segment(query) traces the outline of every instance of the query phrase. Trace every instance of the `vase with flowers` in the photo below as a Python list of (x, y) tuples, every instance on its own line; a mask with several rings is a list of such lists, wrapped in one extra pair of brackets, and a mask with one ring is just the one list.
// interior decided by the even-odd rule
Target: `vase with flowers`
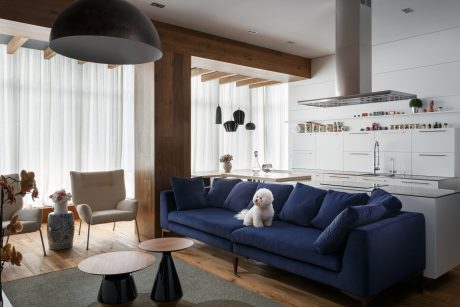
[(67, 193), (64, 188), (55, 192), (51, 195), (48, 197), (53, 201), (54, 205), (54, 214), (67, 214), (68, 212), (68, 206), (67, 208), (68, 201), (70, 201), (72, 197), (71, 193)]
[(225, 173), (230, 173), (232, 168), (232, 166), (231, 161), (233, 160), (233, 156), (229, 154), (225, 154), (220, 157), (220, 162), (223, 163), (223, 166)]
[[(35, 175), (33, 172), (29, 172), (22, 170), (20, 174), (20, 179), (15, 178), (12, 176), (0, 176), (0, 217), (3, 222), (3, 211), (5, 205), (11, 205), (15, 203), (17, 197), (23, 197), (30, 192), (33, 200), (38, 196), (38, 191), (35, 180)], [(4, 238), (5, 230), (12, 234), (22, 232), (23, 227), (16, 214), (10, 221), (6, 228), (2, 228), (0, 238), (0, 306), (3, 306), (2, 285), (1, 276), (5, 262), (9, 262), (12, 265), (20, 266), (23, 256), (11, 243), (6, 243), (4, 246)]]

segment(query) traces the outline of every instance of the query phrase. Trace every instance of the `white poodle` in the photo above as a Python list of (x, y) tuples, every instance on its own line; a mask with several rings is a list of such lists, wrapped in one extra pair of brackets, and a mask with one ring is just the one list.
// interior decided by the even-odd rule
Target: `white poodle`
[(244, 220), (243, 225), (247, 226), (262, 227), (267, 226), (271, 226), (274, 214), (273, 203), (274, 198), (272, 192), (265, 188), (257, 190), (253, 198), (254, 206), (250, 209), (245, 209), (235, 215), (235, 218), (239, 220)]

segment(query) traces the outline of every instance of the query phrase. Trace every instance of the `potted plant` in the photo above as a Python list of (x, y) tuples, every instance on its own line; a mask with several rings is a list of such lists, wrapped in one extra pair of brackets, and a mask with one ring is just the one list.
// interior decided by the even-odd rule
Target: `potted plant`
[(422, 105), (422, 100), (417, 98), (415, 98), (410, 100), (409, 105), (412, 109), (413, 114), (418, 113), (420, 107), (421, 109)]
[(233, 156), (229, 154), (225, 154), (220, 157), (220, 162), (224, 163), (223, 166), (225, 173), (230, 173), (232, 166), (231, 161), (233, 160)]

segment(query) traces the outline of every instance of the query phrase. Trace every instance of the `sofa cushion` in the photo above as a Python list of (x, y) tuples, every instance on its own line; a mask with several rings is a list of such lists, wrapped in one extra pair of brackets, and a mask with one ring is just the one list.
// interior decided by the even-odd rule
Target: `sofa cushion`
[(243, 181), (240, 179), (233, 179), (215, 178), (212, 183), (211, 188), (207, 195), (208, 203), (211, 206), (224, 208), (224, 202), (229, 194), (236, 184), (237, 184)]
[(238, 212), (246, 208), (251, 201), (259, 183), (253, 182), (241, 182), (234, 186), (230, 193), (224, 202), (223, 208), (234, 212)]
[[(271, 191), (273, 195), (274, 200), (273, 201), (273, 205), (275, 213), (275, 219), (278, 219), (278, 216), (287, 200), (289, 197), (293, 189), (293, 186), (289, 184), (281, 184), (259, 183), (257, 187), (257, 190), (263, 188), (265, 188)], [(249, 209), (254, 205), (252, 201), (253, 200), (251, 200), (248, 206), (248, 210)]]
[(372, 204), (384, 206), (386, 210), (384, 218), (391, 217), (396, 215), (400, 212), (402, 208), (402, 204), (400, 200), (394, 196), (387, 192), (381, 189), (377, 188), (375, 188), (372, 192), (368, 204)]
[(280, 219), (284, 221), (293, 223), (302, 226), (310, 226), (313, 218), (317, 215), (327, 191), (322, 189), (315, 188), (301, 183), (297, 183), (279, 214)]
[(208, 208), (180, 211), (174, 211), (169, 213), (168, 216), (169, 221), (184, 225), (205, 232), (230, 240), (232, 231), (239, 228), (243, 227), (242, 223), (243, 222), (234, 218), (235, 213), (221, 208), (208, 207)]
[(313, 244), (322, 231), (314, 228), (307, 228), (280, 221), (274, 221), (271, 227), (256, 228), (252, 227), (244, 227), (233, 231), (231, 236), (232, 242), (261, 249), (265, 251), (292, 259), (315, 265), (334, 271), (339, 271), (341, 266), (341, 255), (336, 254), (324, 255), (319, 255)]
[(202, 208), (207, 207), (207, 202), (205, 189), (203, 179), (200, 177), (192, 178), (188, 178), (172, 177), (170, 181), (174, 194), (177, 210), (181, 211), (186, 210)]
[(349, 193), (329, 190), (325, 196), (318, 214), (312, 221), (311, 224), (315, 227), (321, 229), (325, 229), (334, 220), (336, 216), (340, 213), (346, 208), (352, 206), (357, 206), (364, 205), (369, 201), (369, 196), (365, 193)]

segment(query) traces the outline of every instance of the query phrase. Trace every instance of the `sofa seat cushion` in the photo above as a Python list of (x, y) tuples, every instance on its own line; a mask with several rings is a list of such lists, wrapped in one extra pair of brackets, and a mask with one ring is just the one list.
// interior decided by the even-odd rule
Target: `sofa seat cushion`
[(341, 267), (341, 254), (336, 254), (320, 255), (313, 244), (322, 231), (314, 228), (308, 228), (287, 223), (280, 221), (274, 221), (271, 227), (256, 228), (252, 227), (246, 227), (233, 231), (231, 238), (232, 242), (261, 249), (268, 252), (296, 260), (315, 265), (334, 271), (339, 271)]
[(169, 213), (168, 216), (169, 221), (184, 225), (196, 229), (230, 240), (232, 231), (239, 228), (243, 227), (242, 223), (243, 222), (234, 218), (235, 213), (231, 211), (219, 208), (208, 207), (210, 208), (186, 210), (187, 211), (174, 211)]

